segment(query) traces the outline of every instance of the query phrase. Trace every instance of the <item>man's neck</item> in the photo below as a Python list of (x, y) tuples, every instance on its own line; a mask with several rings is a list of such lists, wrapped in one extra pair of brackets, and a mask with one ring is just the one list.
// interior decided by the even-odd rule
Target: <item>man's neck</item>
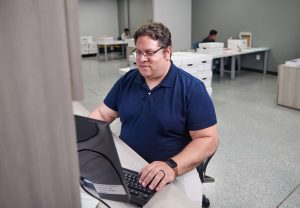
[(171, 60), (170, 62), (167, 63), (164, 72), (160, 75), (156, 77), (149, 78), (145, 78), (145, 81), (149, 89), (151, 90), (161, 83), (162, 81), (165, 77), (170, 69), (171, 65)]

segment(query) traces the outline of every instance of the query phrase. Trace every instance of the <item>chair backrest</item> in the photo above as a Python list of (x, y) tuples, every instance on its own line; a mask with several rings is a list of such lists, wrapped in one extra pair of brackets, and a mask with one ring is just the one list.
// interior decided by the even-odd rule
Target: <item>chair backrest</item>
[[(206, 169), (208, 164), (215, 153), (214, 153), (202, 163), (196, 168), (199, 174), (200, 179), (202, 183), (211, 182), (215, 181), (213, 180), (215, 179), (205, 175), (206, 173)], [(209, 180), (206, 180), (207, 179)]]

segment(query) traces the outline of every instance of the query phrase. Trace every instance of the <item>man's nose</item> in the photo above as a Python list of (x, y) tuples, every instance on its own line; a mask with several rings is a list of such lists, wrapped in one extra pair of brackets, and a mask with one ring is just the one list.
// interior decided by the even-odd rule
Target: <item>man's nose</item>
[(148, 61), (147, 55), (146, 57), (144, 54), (142, 54), (139, 56), (139, 60), (142, 62)]

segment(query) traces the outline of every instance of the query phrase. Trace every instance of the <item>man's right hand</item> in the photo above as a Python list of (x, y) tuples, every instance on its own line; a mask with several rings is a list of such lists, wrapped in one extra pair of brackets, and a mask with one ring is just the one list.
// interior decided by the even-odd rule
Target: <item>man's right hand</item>
[(151, 190), (160, 191), (166, 185), (173, 182), (174, 181), (176, 176), (174, 170), (165, 163), (167, 162), (159, 161), (155, 161), (143, 167), (140, 172), (140, 182), (144, 188), (148, 186)]

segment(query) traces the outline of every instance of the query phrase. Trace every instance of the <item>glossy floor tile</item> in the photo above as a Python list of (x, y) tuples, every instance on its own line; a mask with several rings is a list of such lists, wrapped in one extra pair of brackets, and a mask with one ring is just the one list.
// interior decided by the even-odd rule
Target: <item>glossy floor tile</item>
[[(204, 184), (204, 192), (211, 202), (211, 207), (268, 207), (273, 208), (278, 207), (300, 207), (300, 156), (300, 111), (276, 105), (277, 81), (277, 76), (257, 73), (242, 70), (237, 76), (235, 80), (230, 80), (230, 75), (226, 74), (222, 80), (218, 75), (214, 75), (212, 84), (213, 90), (213, 100), (218, 118), (219, 148), (209, 164), (207, 170), (207, 174), (215, 178), (216, 182)], [(94, 57), (82, 58), (82, 68), (85, 86), (85, 98), (81, 103), (91, 112), (104, 98), (112, 86), (119, 77), (118, 69), (127, 66), (127, 61), (123, 59), (105, 61)], [(112, 130), (118, 134), (121, 124), (117, 121), (112, 124)]]

